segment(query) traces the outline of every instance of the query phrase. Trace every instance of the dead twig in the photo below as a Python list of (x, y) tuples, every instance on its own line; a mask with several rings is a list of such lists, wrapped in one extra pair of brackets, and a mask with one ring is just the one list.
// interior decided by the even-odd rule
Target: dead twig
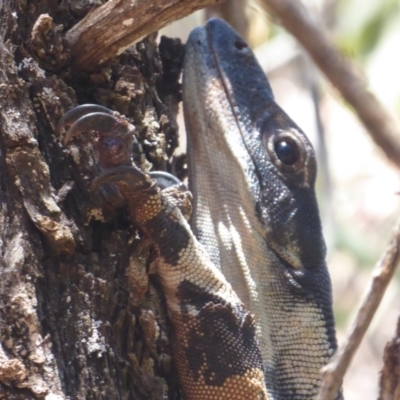
[(380, 260), (374, 268), (372, 279), (367, 293), (354, 321), (347, 337), (333, 357), (331, 362), (323, 369), (323, 380), (319, 395), (317, 400), (333, 400), (342, 383), (342, 380), (351, 361), (381, 301), (387, 287), (394, 273), (396, 267), (400, 260), (400, 219), (392, 232), (392, 236), (386, 249)]
[(105, 62), (120, 54), (134, 42), (142, 37), (154, 32), (169, 24), (190, 14), (199, 9), (222, 2), (222, 0), (141, 0), (115, 0), (110, 1), (88, 13), (82, 20), (67, 32), (66, 37), (71, 49), (72, 59), (72, 67), (76, 70), (92, 71)]
[(300, 0), (259, 0), (268, 11), (279, 19), (281, 24), (293, 35), (308, 52), (314, 61), (332, 84), (341, 94), (348, 103), (352, 106), (377, 145), (381, 148), (391, 162), (400, 167), (400, 129), (396, 120), (383, 106), (373, 94), (368, 91), (366, 82), (355, 65), (341, 54), (327, 34), (317, 15), (306, 9)]

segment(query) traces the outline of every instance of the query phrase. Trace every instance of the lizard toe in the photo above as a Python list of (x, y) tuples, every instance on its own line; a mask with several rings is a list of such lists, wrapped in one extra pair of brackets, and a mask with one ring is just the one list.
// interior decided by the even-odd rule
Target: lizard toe
[(63, 116), (60, 120), (57, 125), (56, 131), (59, 136), (63, 128), (72, 126), (75, 122), (83, 116), (87, 114), (94, 113), (98, 113), (98, 112), (107, 114), (112, 115), (113, 111), (103, 106), (96, 104), (86, 104), (80, 105), (75, 107), (71, 109), (66, 113)]
[(107, 169), (98, 176), (93, 182), (90, 189), (94, 190), (104, 183), (115, 183), (119, 188), (125, 197), (128, 198), (133, 194), (139, 191), (145, 190), (155, 186), (155, 182), (151, 179), (149, 175), (145, 173), (135, 166), (122, 165), (117, 167)]

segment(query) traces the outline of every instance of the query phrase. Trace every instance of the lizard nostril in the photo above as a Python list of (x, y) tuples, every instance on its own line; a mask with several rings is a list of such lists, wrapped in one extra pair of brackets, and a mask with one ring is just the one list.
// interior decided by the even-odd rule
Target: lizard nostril
[(236, 39), (234, 43), (235, 47), (239, 50), (241, 50), (248, 47), (247, 43), (240, 39)]
[(197, 43), (200, 47), (202, 44), (200, 40), (198, 40)]

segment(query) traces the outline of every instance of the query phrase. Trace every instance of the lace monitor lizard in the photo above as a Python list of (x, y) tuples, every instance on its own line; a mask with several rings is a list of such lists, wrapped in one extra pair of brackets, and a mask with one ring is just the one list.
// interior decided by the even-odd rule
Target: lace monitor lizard
[[(320, 384), (320, 370), (336, 349), (330, 282), (325, 262), (326, 253), (314, 188), (316, 176), (316, 160), (313, 148), (305, 135), (275, 102), (271, 88), (252, 51), (240, 36), (225, 22), (214, 19), (192, 32), (187, 42), (183, 79), (183, 100), (188, 139), (189, 185), (194, 198), (178, 184), (161, 190), (166, 180), (176, 181), (161, 174), (147, 174), (131, 163), (134, 126), (108, 109), (95, 105), (77, 106), (63, 117), (60, 126), (70, 126), (64, 142), (78, 131), (97, 130), (99, 162), (103, 172), (92, 184), (100, 189), (110, 183), (116, 185), (126, 204), (131, 218), (152, 241), (158, 254), (157, 271), (164, 291), (173, 328), (172, 340), (175, 360), (184, 397), (188, 400), (209, 399), (255, 400), (314, 399)], [(192, 199), (193, 209), (190, 225), (187, 221)]]

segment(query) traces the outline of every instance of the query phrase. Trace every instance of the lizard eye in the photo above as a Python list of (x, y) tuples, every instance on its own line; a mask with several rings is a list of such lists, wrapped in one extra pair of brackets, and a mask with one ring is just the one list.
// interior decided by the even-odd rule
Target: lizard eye
[(295, 132), (289, 131), (285, 131), (269, 137), (267, 148), (273, 162), (282, 172), (297, 172), (302, 169), (305, 163), (306, 155), (306, 150), (302, 141)]
[(286, 165), (290, 166), (296, 164), (300, 157), (298, 149), (296, 145), (292, 141), (285, 138), (280, 138), (274, 142), (274, 148), (276, 155), (281, 162)]

